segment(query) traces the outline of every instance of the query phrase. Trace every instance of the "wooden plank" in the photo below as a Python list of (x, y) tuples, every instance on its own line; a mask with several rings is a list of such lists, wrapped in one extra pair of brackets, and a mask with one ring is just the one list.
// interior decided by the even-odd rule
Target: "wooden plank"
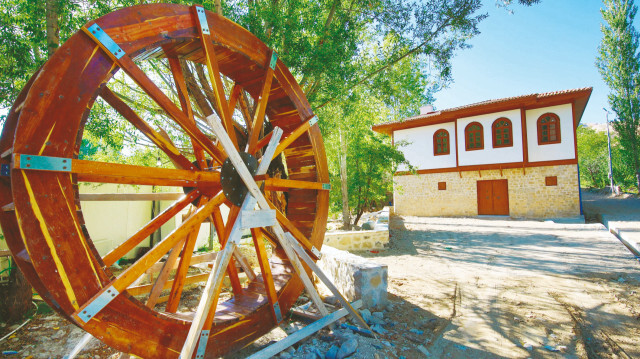
[(249, 133), (249, 139), (247, 147), (247, 153), (254, 154), (256, 150), (259, 137), (262, 130), (265, 119), (265, 114), (274, 73), (274, 69), (270, 65), (273, 56), (277, 57), (276, 53), (272, 49), (270, 56), (268, 56), (269, 63), (265, 64), (266, 71), (263, 80), (263, 85), (259, 97), (256, 101), (256, 108), (252, 124), (251, 130)]
[(269, 178), (265, 180), (265, 189), (273, 191), (286, 191), (291, 188), (304, 189), (323, 190), (323, 183), (318, 182), (304, 181), (286, 179), (274, 178)]
[(109, 267), (138, 245), (143, 240), (149, 237), (154, 232), (188, 205), (199, 196), (199, 190), (194, 190), (185, 197), (171, 205), (149, 222), (137, 232), (117, 247), (109, 252), (103, 259), (105, 267)]
[(309, 128), (317, 121), (317, 116), (313, 115), (305, 121), (293, 131), (285, 138), (281, 142), (275, 152), (274, 157), (278, 156), (282, 152), (292, 144), (296, 140), (303, 134), (306, 133)]
[(371, 331), (368, 325), (360, 315), (350, 304), (333, 283), (324, 273), (320, 268), (301, 246), (296, 242), (294, 237), (289, 233), (285, 234), (290, 241), (291, 245), (300, 258), (304, 261), (306, 265), (310, 267), (314, 273), (330, 290), (338, 299), (342, 303), (343, 307), (347, 309), (353, 318), (364, 328)]
[[(151, 288), (152, 288), (152, 284), (146, 284), (148, 285), (135, 286), (127, 288), (127, 292), (131, 295), (136, 296), (145, 294), (150, 292)], [(192, 276), (188, 276), (185, 278), (184, 285), (187, 285), (206, 281), (209, 276), (209, 273), (205, 273), (201, 274), (197, 274)], [(173, 280), (168, 280), (164, 284), (163, 291), (171, 288), (173, 284)], [(157, 301), (161, 303), (161, 300)]]
[(268, 204), (270, 205), (272, 209), (276, 210), (276, 217), (279, 223), (290, 232), (293, 236), (316, 260), (319, 259), (314, 247), (304, 234), (281, 212), (267, 199)]
[(149, 308), (154, 308), (161, 293), (165, 284), (169, 278), (170, 273), (172, 268), (176, 262), (185, 241), (186, 240), (182, 240), (177, 243), (171, 250), (166, 260), (163, 264), (163, 266), (160, 273), (156, 279), (149, 296), (145, 304)]
[(194, 166), (187, 158), (182, 155), (176, 146), (172, 143), (170, 139), (161, 135), (150, 125), (145, 121), (132, 109), (106, 86), (102, 86), (99, 93), (101, 97), (137, 129), (141, 132), (168, 156), (171, 161), (179, 168), (193, 170)]
[[(168, 57), (170, 67), (176, 86), (176, 91), (183, 111), (189, 120), (190, 119), (195, 125), (195, 120), (191, 103), (188, 93), (186, 82), (180, 61), (177, 57)], [(194, 152), (199, 168), (203, 170), (208, 167), (206, 161), (204, 154), (204, 151), (200, 145), (192, 139), (191, 141)]]
[(221, 163), (225, 157), (223, 152), (213, 144), (213, 142), (192, 123), (182, 111), (173, 103), (171, 99), (158, 88), (153, 82), (133, 61), (127, 54), (118, 59), (109, 52), (95, 37), (88, 29), (85, 25), (82, 30), (98, 44), (111, 58), (121, 69), (125, 71), (134, 82), (153, 100), (193, 139), (206, 151), (211, 155), (216, 162)]
[(164, 193), (80, 193), (79, 196), (80, 201), (160, 201), (179, 200), (186, 195), (183, 193), (172, 193), (166, 192)]
[[(228, 266), (231, 259), (231, 255), (236, 246), (236, 242), (241, 239), (241, 231), (239, 221), (235, 220), (232, 228), (227, 234), (227, 240), (221, 254), (216, 260), (215, 266), (207, 282), (183, 347), (181, 351), (180, 357), (185, 358), (191, 358), (194, 352), (202, 330), (210, 330), (215, 315), (215, 311), (222, 281), (222, 275)], [(209, 116), (207, 119), (226, 151), (231, 151), (229, 156), (233, 156), (232, 161), (236, 167), (247, 172), (245, 175), (251, 176), (246, 169), (234, 144), (226, 133), (224, 128), (219, 119), (213, 120), (214, 116)], [(258, 175), (264, 175), (267, 171), (272, 158), (269, 154), (273, 152), (280, 137), (280, 132), (276, 131), (273, 140), (269, 145), (265, 152), (269, 156), (263, 156), (263, 159), (258, 166), (256, 173)], [(254, 209), (256, 202), (256, 198), (247, 194), (244, 200), (241, 208), (237, 209), (237, 213), (241, 216), (243, 210)]]
[(240, 225), (242, 229), (247, 229), (261, 227), (270, 227), (276, 224), (276, 214), (275, 210), (248, 210), (243, 212), (241, 217), (242, 221)]
[[(174, 281), (165, 310), (171, 313), (175, 313), (178, 307), (183, 290), (185, 279), (188, 271), (200, 228), (200, 226), (197, 226), (189, 233), (185, 241), (184, 246), (176, 274), (175, 273)], [(203, 200), (200, 200), (200, 205), (203, 205)]]
[[(210, 252), (208, 253), (193, 255), (191, 258), (190, 265), (192, 266), (198, 264), (214, 261), (217, 255), (217, 252)], [(162, 269), (163, 262), (158, 262), (144, 272), (149, 275), (154, 274), (158, 272)], [(172, 270), (176, 270), (178, 266), (177, 262), (172, 268)]]
[[(240, 155), (229, 138), (225, 135), (223, 126), (219, 119), (208, 115), (207, 120), (223, 146), (235, 168), (251, 194), (256, 200), (261, 209), (267, 209), (272, 206), (264, 196), (243, 161)], [(301, 280), (305, 286), (310, 297), (322, 315), (327, 315), (328, 312), (302, 264), (292, 248), (285, 244), (289, 241), (280, 225), (277, 223), (272, 228), (277, 237), (280, 241), (282, 247)], [(261, 170), (265, 164), (270, 163), (264, 160), (272, 157), (273, 149), (272, 143), (279, 140), (279, 136), (274, 135), (268, 147), (258, 168), (257, 175), (265, 174)]]
[(143, 240), (150, 236), (154, 232), (188, 205), (199, 196), (199, 191), (195, 190), (186, 196), (173, 204), (167, 208), (161, 213), (149, 222), (135, 234), (107, 254), (103, 259), (106, 267), (109, 267), (138, 245)]
[[(272, 357), (305, 338), (317, 332), (321, 329), (346, 316), (349, 312), (344, 308), (339, 310), (323, 317), (323, 318), (316, 321), (299, 330), (294, 333), (264, 349), (251, 355), (246, 359), (267, 359)], [(351, 304), (351, 307), (358, 309), (363, 305), (360, 299)]]
[(218, 63), (213, 45), (213, 41), (208, 31), (203, 31), (203, 27), (210, 28), (206, 25), (200, 23), (200, 18), (196, 12), (205, 10), (201, 6), (193, 5), (193, 10), (197, 28), (202, 42), (202, 46), (205, 56), (205, 61), (218, 108), (228, 135), (236, 148), (239, 149), (232, 118), (231, 112), (226, 97)]
[(102, 175), (92, 174), (77, 174), (77, 178), (78, 182), (101, 183), (126, 184), (131, 185), (144, 185), (155, 186), (178, 187), (194, 187), (193, 181), (191, 181), (180, 179), (162, 179), (141, 177), (119, 176)]
[(154, 264), (166, 253), (188, 234), (195, 226), (199, 226), (206, 218), (210, 216), (214, 208), (220, 205), (224, 200), (224, 194), (221, 193), (215, 197), (202, 207), (191, 216), (164, 239), (107, 285), (105, 286), (88, 301), (81, 306), (72, 316), (77, 320), (84, 323), (85, 321), (78, 315), (97, 299), (101, 297), (107, 290), (114, 289), (120, 293), (133, 283), (147, 269)]
[[(200, 184), (208, 183), (213, 184), (220, 184), (220, 174), (216, 172), (204, 171), (195, 171), (176, 169), (161, 168), (122, 164), (72, 159), (66, 159), (71, 162), (69, 170), (64, 172), (86, 175), (109, 176), (111, 177), (118, 176), (133, 178), (155, 179), (159, 180), (174, 180), (179, 179), (185, 181), (193, 186), (198, 182)], [(27, 167), (21, 167), (20, 158), (22, 154), (13, 154), (13, 168), (27, 170), (32, 170)], [(82, 181), (87, 180), (83, 178)]]
[(278, 324), (282, 319), (281, 309), (278, 306), (277, 313), (275, 307), (278, 300), (270, 265), (261, 233), (262, 232), (252, 227), (251, 231), (258, 260), (262, 275), (262, 278), (265, 285), (266, 293), (270, 305), (274, 320), (274, 323)]

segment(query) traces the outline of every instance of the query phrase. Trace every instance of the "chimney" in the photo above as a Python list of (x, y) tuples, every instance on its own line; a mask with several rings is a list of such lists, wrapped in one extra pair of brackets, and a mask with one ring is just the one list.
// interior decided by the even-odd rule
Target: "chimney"
[(433, 105), (429, 104), (420, 107), (420, 115), (423, 115), (428, 114), (434, 112), (434, 110)]

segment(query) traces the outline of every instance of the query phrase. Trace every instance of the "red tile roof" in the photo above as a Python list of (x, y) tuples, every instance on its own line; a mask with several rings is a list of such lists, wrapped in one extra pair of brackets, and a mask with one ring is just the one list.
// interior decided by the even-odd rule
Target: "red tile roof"
[(539, 93), (484, 101), (414, 116), (398, 121), (377, 124), (372, 127), (373, 130), (380, 133), (390, 134), (394, 131), (404, 129), (418, 127), (433, 124), (452, 121), (458, 118), (466, 117), (488, 113), (520, 108), (524, 109), (545, 106), (551, 106), (566, 103), (575, 103), (574, 121), (576, 125), (580, 122), (584, 109), (592, 91), (592, 87), (581, 88), (543, 93)]

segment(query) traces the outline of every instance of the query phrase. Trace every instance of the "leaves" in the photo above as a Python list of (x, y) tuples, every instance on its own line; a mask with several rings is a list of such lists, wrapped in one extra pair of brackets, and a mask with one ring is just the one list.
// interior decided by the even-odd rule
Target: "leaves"
[(637, 10), (633, 0), (604, 0), (605, 7), (601, 12), (605, 23), (600, 26), (603, 36), (596, 61), (597, 66), (603, 79), (610, 89), (608, 97), (610, 106), (618, 117), (611, 124), (618, 134), (625, 158), (630, 169), (639, 174), (637, 186), (640, 192), (640, 54), (639, 50), (640, 36), (633, 23)]

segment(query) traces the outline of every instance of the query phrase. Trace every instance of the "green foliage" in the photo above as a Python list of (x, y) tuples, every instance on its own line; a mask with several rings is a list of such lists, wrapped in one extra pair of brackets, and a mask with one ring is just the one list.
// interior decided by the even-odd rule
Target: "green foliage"
[[(584, 187), (590, 187), (603, 188), (609, 185), (608, 172), (609, 172), (607, 139), (607, 135), (605, 131), (597, 131), (592, 128), (583, 126), (579, 126), (577, 130), (577, 139), (581, 186)], [(635, 174), (632, 168), (629, 166), (625, 157), (625, 152), (616, 134), (612, 132), (612, 161), (614, 185), (618, 185), (624, 190), (629, 190), (635, 186)]]
[[(619, 140), (622, 148), (622, 156), (630, 171), (640, 174), (640, 59), (639, 46), (640, 36), (633, 23), (637, 10), (633, 0), (604, 0), (605, 7), (601, 12), (605, 23), (600, 26), (603, 36), (596, 63), (603, 79), (611, 89), (608, 98), (610, 106), (618, 117), (611, 123), (619, 136)], [(639, 191), (640, 191), (640, 183), (636, 183)]]
[(600, 132), (588, 127), (583, 126), (579, 126), (577, 130), (577, 142), (580, 174), (581, 186), (586, 187), (593, 187), (602, 188), (608, 185), (608, 156), (607, 137), (606, 132)]

